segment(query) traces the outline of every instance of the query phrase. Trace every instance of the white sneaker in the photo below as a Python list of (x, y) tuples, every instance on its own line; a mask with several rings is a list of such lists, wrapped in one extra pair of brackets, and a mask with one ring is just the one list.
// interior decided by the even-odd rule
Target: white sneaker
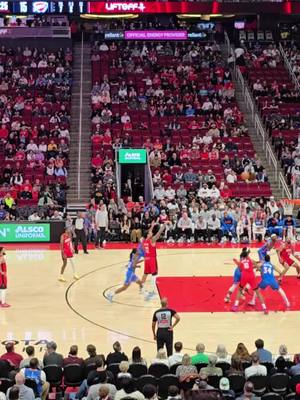
[(112, 303), (114, 295), (112, 294), (114, 293), (108, 293), (107, 296), (106, 296), (109, 302)]
[(145, 301), (148, 301), (152, 299), (150, 298), (153, 298), (156, 294), (153, 290), (152, 292), (148, 292), (146, 296), (145, 297)]
[(103, 244), (104, 246), (107, 242), (105, 239), (103, 242)]
[(192, 241), (189, 239), (187, 239), (187, 243), (190, 243)]

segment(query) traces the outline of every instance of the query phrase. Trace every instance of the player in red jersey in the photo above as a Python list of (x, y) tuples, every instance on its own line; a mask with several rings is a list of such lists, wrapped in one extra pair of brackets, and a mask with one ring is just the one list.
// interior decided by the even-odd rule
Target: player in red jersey
[[(281, 272), (278, 279), (281, 282), (284, 275), (286, 274), (290, 267), (295, 267), (297, 272), (297, 278), (300, 279), (300, 266), (298, 262), (296, 260), (300, 261), (298, 257), (295, 254), (295, 249), (293, 245), (291, 240), (289, 238), (285, 240), (287, 241), (286, 242), (282, 241), (279, 247), (276, 251), (277, 251), (278, 258), (280, 263), (283, 267), (284, 268)], [(295, 259), (291, 258), (291, 254), (295, 258)]]
[(156, 277), (158, 273), (157, 257), (156, 248), (156, 243), (162, 234), (165, 228), (165, 225), (161, 225), (155, 224), (155, 221), (153, 221), (147, 235), (147, 239), (143, 240), (142, 244), (144, 251), (144, 273), (142, 279), (142, 284), (143, 286), (149, 274), (151, 275), (151, 279), (153, 290), (146, 295), (145, 299), (148, 300), (156, 294)]
[(249, 256), (250, 250), (244, 248), (240, 256), (240, 261), (234, 259), (235, 264), (240, 268), (241, 274), (240, 284), (236, 299), (234, 304), (231, 309), (231, 310), (235, 312), (239, 310), (238, 309), (240, 299), (243, 295), (243, 291), (245, 290), (246, 286), (251, 288), (255, 292), (261, 303), (264, 313), (267, 314), (268, 312), (263, 298), (258, 287), (257, 283), (254, 269), (258, 264), (252, 260)]
[(59, 281), (63, 282), (67, 282), (63, 275), (68, 261), (69, 260), (73, 270), (73, 276), (75, 280), (79, 279), (79, 277), (76, 273), (75, 268), (73, 261), (73, 257), (74, 251), (72, 240), (72, 234), (70, 230), (69, 229), (65, 229), (64, 233), (62, 233), (60, 240), (61, 254), (63, 262), (63, 264), (61, 268), (61, 273), (59, 279)]
[(0, 301), (0, 307), (5, 308), (10, 307), (10, 305), (6, 303), (7, 280), (7, 267), (6, 263), (5, 256), (6, 255), (3, 247), (0, 247), (0, 290), (1, 294)]

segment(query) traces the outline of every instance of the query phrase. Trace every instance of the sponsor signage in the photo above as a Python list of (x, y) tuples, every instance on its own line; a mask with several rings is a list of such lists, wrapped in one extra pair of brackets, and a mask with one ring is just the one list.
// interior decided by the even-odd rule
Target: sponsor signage
[(186, 40), (187, 38), (187, 31), (183, 30), (143, 30), (139, 31), (125, 31), (125, 39), (128, 40)]
[(105, 31), (104, 34), (104, 39), (107, 40), (120, 40), (124, 39), (124, 31)]
[(119, 163), (122, 164), (145, 164), (147, 161), (147, 153), (145, 149), (120, 149), (118, 154), (119, 156)]
[(36, 224), (24, 224), (10, 223), (4, 224), (6, 223), (0, 223), (0, 242), (12, 242), (16, 243), (21, 242), (25, 243), (26, 242), (50, 242), (50, 224), (46, 223)]

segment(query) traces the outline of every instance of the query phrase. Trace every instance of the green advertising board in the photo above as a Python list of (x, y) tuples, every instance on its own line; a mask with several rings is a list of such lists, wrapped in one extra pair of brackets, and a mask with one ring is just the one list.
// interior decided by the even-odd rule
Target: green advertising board
[(50, 224), (46, 223), (36, 224), (29, 224), (31, 223), (26, 224), (8, 223), (0, 223), (0, 243), (3, 242), (50, 242)]
[(119, 163), (122, 164), (146, 164), (147, 160), (147, 154), (146, 149), (120, 149), (118, 155), (119, 153)]

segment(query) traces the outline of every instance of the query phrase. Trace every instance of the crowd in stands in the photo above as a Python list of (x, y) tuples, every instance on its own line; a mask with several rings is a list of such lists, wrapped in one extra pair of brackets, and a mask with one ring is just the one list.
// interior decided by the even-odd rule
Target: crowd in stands
[[(106, 207), (104, 198), (96, 200), (96, 207), (91, 203), (85, 215), (86, 233), (89, 241), (95, 241), (99, 227), (95, 223), (97, 212), (104, 216), (104, 226), (106, 230), (105, 241), (127, 241), (138, 242), (141, 237), (146, 236), (153, 222), (166, 225), (161, 240), (171, 243), (179, 242), (217, 242), (248, 243), (254, 240), (259, 241), (272, 234), (276, 234), (280, 237), (285, 237), (295, 238), (297, 222), (291, 215), (285, 215), (283, 204), (276, 202), (272, 196), (268, 200), (260, 198), (248, 201), (243, 198), (226, 200), (220, 197), (217, 201), (210, 198), (205, 199), (197, 196), (192, 188), (188, 193), (182, 184), (176, 192), (172, 189), (167, 189), (164, 198), (145, 203), (141, 195), (138, 201), (134, 202), (131, 196), (127, 196), (126, 203), (122, 198), (117, 201), (110, 199)], [(127, 188), (129, 195), (131, 189)]]
[[(238, 241), (243, 235), (236, 226), (248, 226), (247, 230), (249, 239), (260, 233), (265, 234), (267, 227), (267, 220), (274, 215), (267, 210), (257, 210), (242, 199), (246, 212), (235, 212), (236, 205), (229, 200), (233, 197), (270, 197), (271, 193), (265, 169), (255, 153), (240, 111), (235, 100), (231, 73), (223, 60), (217, 43), (159, 43), (151, 44), (127, 43), (123, 44), (95, 42), (91, 53), (93, 86), (91, 93), (92, 113), (91, 117), (92, 133), (92, 199), (89, 211), (103, 203), (107, 204), (108, 225), (112, 225), (114, 232), (122, 232), (114, 237), (136, 241), (146, 229), (148, 222), (155, 218), (162, 222), (167, 222), (166, 240), (212, 240), (213, 236), (218, 240), (225, 236)], [(113, 168), (115, 151), (122, 147), (142, 147), (148, 150), (154, 185), (153, 202), (145, 205), (142, 197), (138, 200), (130, 178), (122, 189), (122, 199), (116, 200), (115, 178)], [(252, 219), (254, 212), (263, 215), (257, 223), (262, 229), (257, 231), (251, 228), (255, 223)], [(263, 198), (260, 202), (265, 209), (266, 202)], [(208, 220), (215, 213), (214, 222)]]
[[(38, 207), (50, 208), (63, 207), (66, 202), (66, 180), (68, 173), (69, 144), (70, 108), (72, 76), (72, 53), (70, 49), (54, 51), (40, 50), (28, 47), (14, 49), (2, 46), (0, 50), (0, 161), (0, 194), (2, 214), (1, 219), (13, 220), (18, 218), (18, 214), (23, 206), (27, 206), (26, 212), (27, 218)], [(39, 215), (44, 216), (43, 209)]]
[[(292, 185), (294, 197), (298, 199), (300, 192), (300, 148), (299, 144), (300, 122), (299, 105), (300, 107), (300, 94), (299, 89), (293, 82), (284, 64), (278, 48), (273, 45), (264, 46), (257, 43), (252, 48), (240, 47), (236, 49), (236, 55), (238, 55), (237, 63), (241, 69), (247, 76), (252, 90), (273, 143), (275, 151), (285, 172), (289, 184)], [(288, 52), (292, 63), (293, 70), (297, 73), (297, 53), (293, 46)]]
[(287, 395), (289, 399), (298, 399), (300, 392), (300, 354), (290, 355), (285, 345), (280, 345), (278, 354), (274, 355), (264, 347), (264, 340), (256, 339), (254, 352), (250, 353), (244, 343), (238, 343), (234, 353), (230, 356), (223, 344), (218, 345), (215, 353), (206, 354), (204, 343), (197, 343), (194, 355), (185, 354), (181, 341), (174, 344), (174, 352), (168, 358), (165, 349), (159, 349), (155, 358), (148, 362), (143, 356), (139, 347), (134, 347), (130, 358), (123, 352), (119, 342), (113, 343), (113, 351), (106, 356), (97, 353), (96, 347), (91, 344), (87, 345), (87, 358), (80, 357), (77, 345), (72, 345), (68, 355), (64, 356), (57, 352), (56, 342), (47, 342), (45, 355), (41, 361), (35, 354), (35, 347), (26, 346), (26, 358), (15, 352), (13, 342), (6, 342), (6, 352), (0, 356), (1, 379), (0, 384), (0, 400), (15, 400), (19, 399), (32, 400), (36, 398), (46, 399), (49, 393), (53, 396), (63, 390), (67, 394), (73, 393), (77, 399), (94, 400), (98, 399), (121, 400), (126, 398), (135, 400), (154, 399), (182, 400), (192, 398), (213, 399), (252, 399), (254, 395), (264, 398), (275, 398), (279, 400)]

